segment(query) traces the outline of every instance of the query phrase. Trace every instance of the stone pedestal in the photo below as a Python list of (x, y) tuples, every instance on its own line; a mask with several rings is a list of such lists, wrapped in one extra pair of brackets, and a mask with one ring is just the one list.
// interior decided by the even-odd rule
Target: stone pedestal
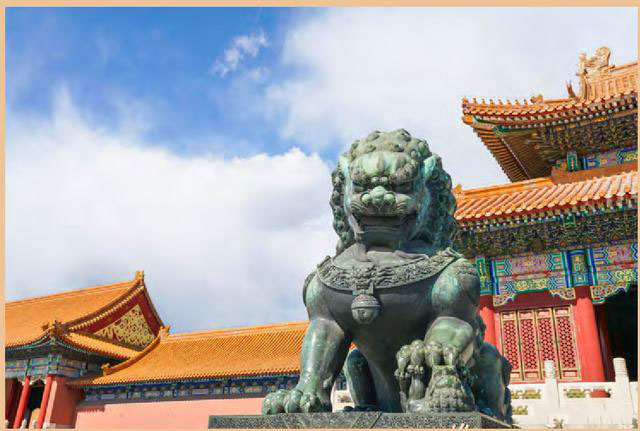
[(304, 413), (282, 414), (263, 416), (259, 415), (239, 416), (209, 416), (209, 429), (257, 428), (272, 429), (336, 428), (375, 429), (388, 428), (403, 429), (420, 429), (431, 428), (450, 429), (465, 424), (472, 429), (495, 428), (512, 428), (512, 426), (477, 412), (416, 414), (410, 413), (358, 412), (337, 412), (333, 413)]

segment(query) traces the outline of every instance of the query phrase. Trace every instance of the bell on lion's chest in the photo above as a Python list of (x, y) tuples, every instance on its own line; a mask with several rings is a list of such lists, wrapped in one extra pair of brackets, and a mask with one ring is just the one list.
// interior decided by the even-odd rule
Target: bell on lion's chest
[(351, 305), (352, 315), (355, 321), (360, 324), (366, 325), (374, 321), (378, 316), (380, 312), (381, 306), (377, 299), (373, 296), (368, 294), (359, 294), (353, 301)]

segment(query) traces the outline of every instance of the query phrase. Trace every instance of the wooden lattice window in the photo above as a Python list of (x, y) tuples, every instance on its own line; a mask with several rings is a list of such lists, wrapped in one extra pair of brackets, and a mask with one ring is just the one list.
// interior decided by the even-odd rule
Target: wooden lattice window
[(543, 365), (545, 360), (552, 360), (556, 363), (557, 378), (562, 381), (571, 381), (580, 380), (580, 369), (579, 365), (574, 322), (569, 306), (560, 307), (506, 311), (499, 313), (500, 318), (502, 353), (510, 362), (513, 367), (511, 378), (512, 382), (531, 382), (544, 380)]

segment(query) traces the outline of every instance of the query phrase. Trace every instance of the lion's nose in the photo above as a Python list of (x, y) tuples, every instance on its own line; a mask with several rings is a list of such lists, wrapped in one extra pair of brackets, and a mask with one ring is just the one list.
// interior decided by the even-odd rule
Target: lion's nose
[(386, 190), (381, 186), (377, 186), (371, 190), (370, 195), (374, 206), (378, 207), (382, 206), (382, 205), (384, 201), (384, 197)]
[(376, 186), (370, 193), (371, 203), (375, 206), (379, 208), (386, 205), (393, 205), (395, 202), (395, 195), (391, 192), (387, 191), (384, 187), (380, 186)]

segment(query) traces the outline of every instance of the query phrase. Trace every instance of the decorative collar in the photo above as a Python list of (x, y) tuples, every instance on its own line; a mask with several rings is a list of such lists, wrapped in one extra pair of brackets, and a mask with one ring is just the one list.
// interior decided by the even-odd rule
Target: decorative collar
[(333, 289), (352, 292), (356, 294), (364, 292), (371, 294), (377, 289), (393, 288), (412, 284), (430, 278), (443, 270), (451, 263), (462, 256), (449, 248), (448, 248), (430, 256), (422, 254), (407, 262), (392, 266), (378, 266), (370, 262), (356, 262), (349, 268), (338, 267), (332, 258), (328, 257), (318, 266), (316, 273), (323, 284)]

